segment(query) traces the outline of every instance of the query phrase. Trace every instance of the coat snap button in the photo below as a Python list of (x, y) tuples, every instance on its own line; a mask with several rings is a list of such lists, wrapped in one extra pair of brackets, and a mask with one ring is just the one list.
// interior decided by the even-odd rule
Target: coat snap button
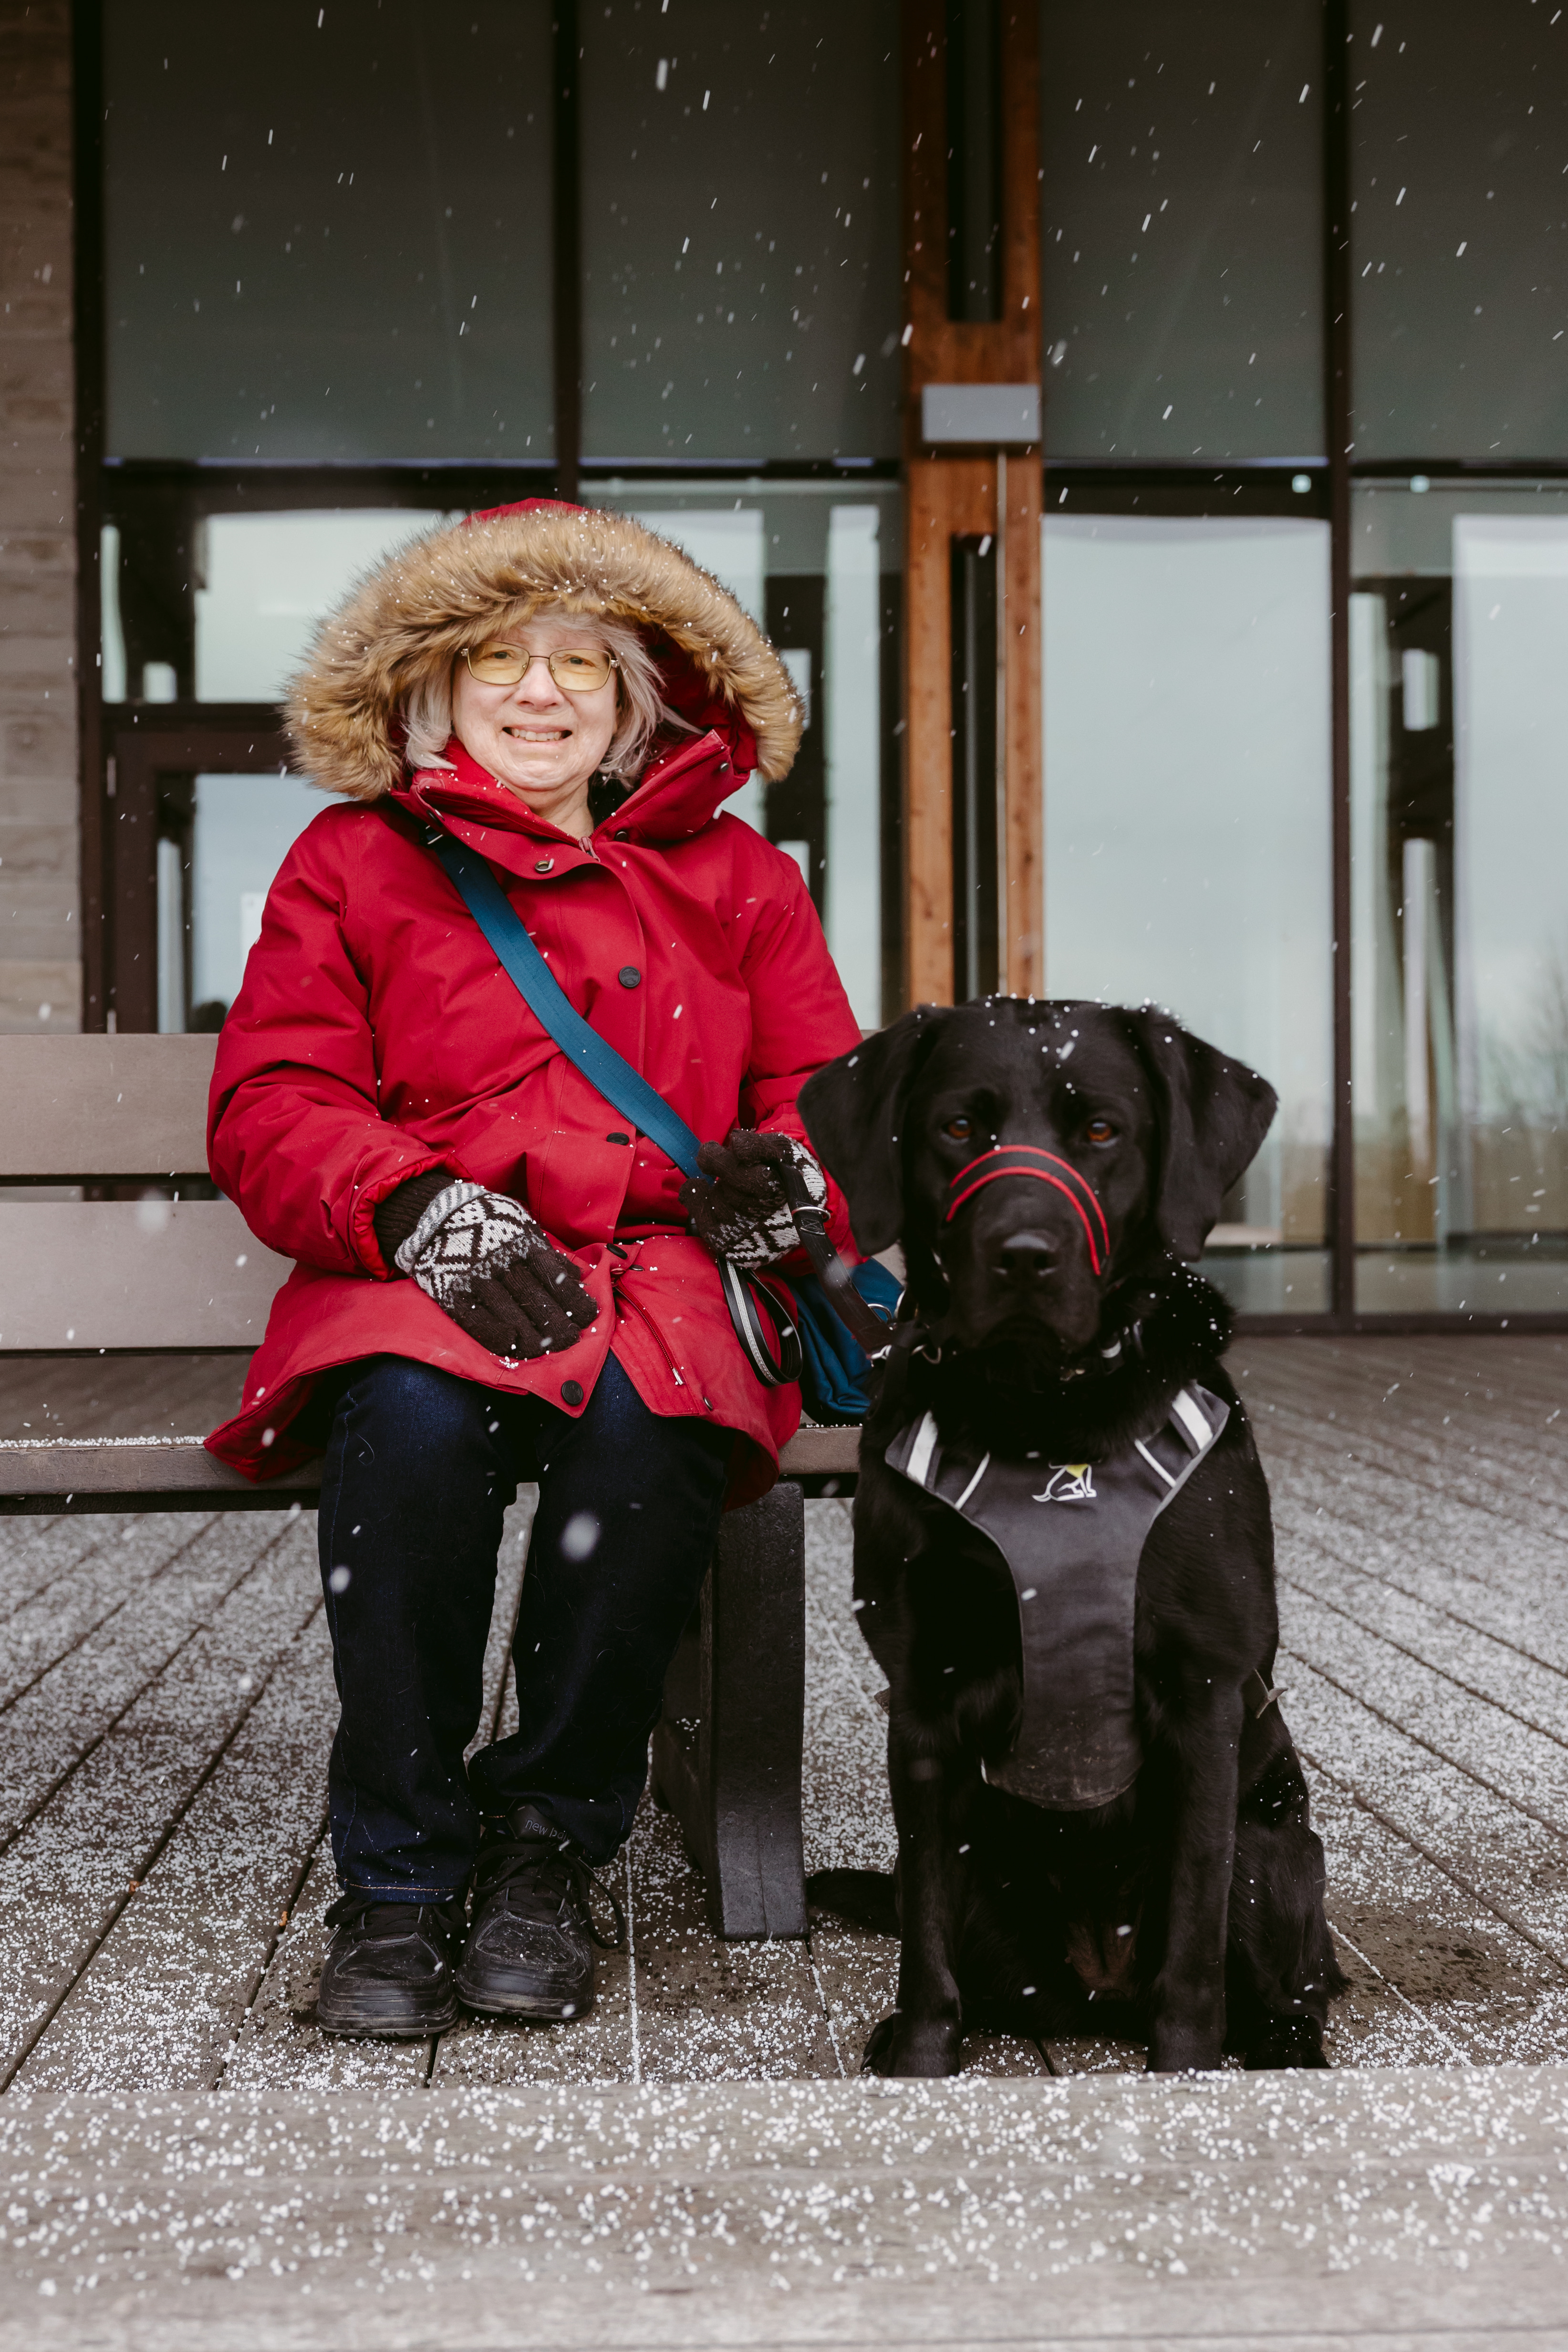
[(612, 836), (617, 842), (628, 841), (632, 836), (631, 829), (623, 827), (616, 830)]
[(640, 984), (642, 974), (637, 967), (629, 964), (621, 969), (618, 975), (620, 984), (628, 989), (634, 989)]
[(569, 1380), (561, 1384), (560, 1393), (563, 1401), (569, 1407), (575, 1408), (582, 1403), (585, 1393), (580, 1383), (574, 1380)]
[(542, 875), (553, 870), (554, 861), (553, 857), (547, 856), (537, 860), (535, 864), (535, 872)]
[(616, 1131), (607, 1134), (606, 1139), (607, 1142), (613, 1145), (625, 1146), (629, 1145), (631, 1139), (627, 1133)]

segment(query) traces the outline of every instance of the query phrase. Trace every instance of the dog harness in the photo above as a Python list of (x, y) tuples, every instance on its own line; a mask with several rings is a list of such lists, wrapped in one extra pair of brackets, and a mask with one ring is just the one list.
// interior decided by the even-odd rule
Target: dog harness
[[(931, 1412), (905, 1427), (885, 1452), (889, 1465), (979, 1528), (1001, 1550), (1017, 1590), (1022, 1648), (1023, 1703), (1019, 1735), (1012, 1754), (987, 1769), (987, 1779), (1051, 1811), (1081, 1811), (1109, 1801), (1131, 1786), (1143, 1762), (1134, 1690), (1134, 1616), (1138, 1565), (1151, 1527), (1220, 1436), (1229, 1416), (1227, 1402), (1194, 1382), (1176, 1392), (1162, 1426), (1101, 1463), (1005, 1462), (943, 1447)], [(1275, 1695), (1255, 1675), (1267, 1705)]]

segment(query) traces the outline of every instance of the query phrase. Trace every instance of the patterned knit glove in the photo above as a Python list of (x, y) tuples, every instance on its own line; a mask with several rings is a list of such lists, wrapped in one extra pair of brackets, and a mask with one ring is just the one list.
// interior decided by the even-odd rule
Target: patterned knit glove
[(737, 1266), (756, 1269), (779, 1261), (800, 1246), (800, 1236), (778, 1172), (781, 1166), (792, 1165), (802, 1175), (811, 1206), (821, 1207), (827, 1199), (826, 1183), (818, 1163), (804, 1145), (787, 1136), (759, 1133), (737, 1127), (724, 1143), (704, 1142), (698, 1146), (698, 1165), (712, 1183), (688, 1179), (680, 1194), (693, 1230), (714, 1256), (727, 1256)]
[(527, 1360), (570, 1347), (596, 1318), (597, 1306), (583, 1286), (576, 1265), (551, 1246), (538, 1224), (518, 1202), (462, 1181), (447, 1183), (425, 1207), (413, 1231), (395, 1251), (395, 1263), (465, 1330), (497, 1357)]

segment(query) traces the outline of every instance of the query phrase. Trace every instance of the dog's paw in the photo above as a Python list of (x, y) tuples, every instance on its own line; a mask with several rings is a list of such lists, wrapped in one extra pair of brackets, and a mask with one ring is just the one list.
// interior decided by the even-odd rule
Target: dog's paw
[(1150, 2034), (1146, 2070), (1152, 2074), (1184, 2074), (1216, 2071), (1223, 2063), (1223, 2033), (1185, 2027), (1167, 2022), (1156, 2022)]
[(860, 2072), (898, 2077), (943, 2077), (959, 2073), (962, 2038), (961, 2030), (942, 2021), (916, 2021), (896, 2011), (880, 2021), (868, 2039)]
[(1331, 2063), (1322, 2047), (1322, 2029), (1317, 2019), (1304, 2014), (1291, 2017), (1271, 2016), (1249, 2038), (1245, 2051), (1245, 2063), (1249, 2070), (1330, 2069)]

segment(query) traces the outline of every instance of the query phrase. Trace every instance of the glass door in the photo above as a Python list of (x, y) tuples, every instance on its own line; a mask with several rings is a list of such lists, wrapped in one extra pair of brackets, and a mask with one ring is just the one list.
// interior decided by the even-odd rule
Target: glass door
[(1045, 964), (1048, 994), (1166, 1005), (1187, 1027), (1263, 1074), (1278, 1089), (1281, 1106), (1266, 1144), (1223, 1208), (1204, 1266), (1240, 1309), (1299, 1315), (1329, 1306), (1328, 1170), (1332, 1127), (1329, 526), (1309, 514), (1054, 513), (1044, 521)]
[(1533, 482), (1487, 489), (1420, 477), (1364, 485), (1355, 500), (1352, 644), (1354, 1105), (1357, 1309), (1484, 1313), (1561, 1309), (1568, 1301), (1568, 488)]

